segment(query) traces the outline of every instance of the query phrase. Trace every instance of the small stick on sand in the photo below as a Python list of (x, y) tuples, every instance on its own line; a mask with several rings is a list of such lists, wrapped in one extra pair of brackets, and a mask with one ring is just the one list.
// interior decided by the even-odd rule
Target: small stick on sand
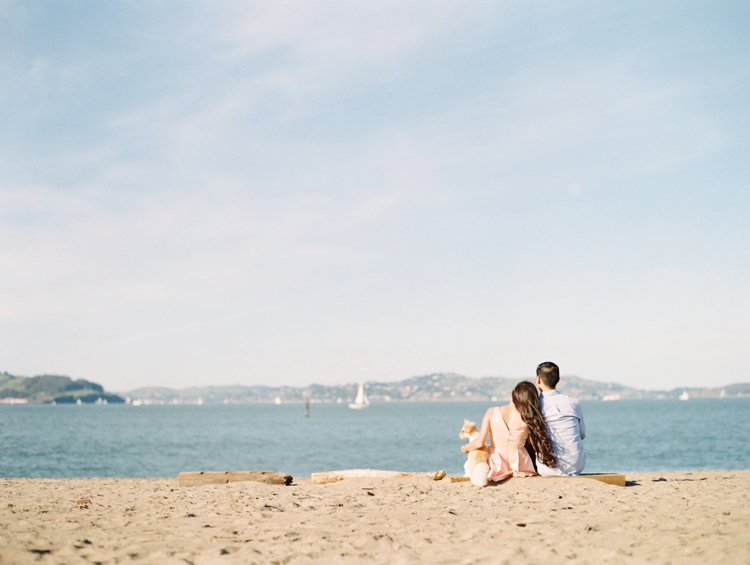
[(181, 472), (178, 476), (178, 486), (185, 487), (199, 486), (207, 484), (225, 484), (230, 482), (249, 481), (259, 482), (269, 484), (289, 485), (293, 479), (289, 474), (267, 471), (261, 471), (233, 472), (230, 471), (226, 472)]

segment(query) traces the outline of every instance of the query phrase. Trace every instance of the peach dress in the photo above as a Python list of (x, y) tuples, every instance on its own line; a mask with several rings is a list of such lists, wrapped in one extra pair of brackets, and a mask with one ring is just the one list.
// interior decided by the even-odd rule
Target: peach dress
[(488, 475), (489, 480), (497, 482), (511, 476), (523, 477), (536, 475), (531, 458), (525, 447), (525, 443), (528, 436), (528, 426), (522, 422), (520, 426), (511, 430), (504, 420), (498, 407), (495, 408), (490, 420), (491, 442), (489, 449), (489, 459), (490, 471)]

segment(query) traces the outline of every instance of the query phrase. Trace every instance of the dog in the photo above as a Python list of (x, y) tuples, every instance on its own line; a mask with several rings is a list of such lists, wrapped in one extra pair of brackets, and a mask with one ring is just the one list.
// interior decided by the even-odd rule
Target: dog
[[(472, 483), (478, 486), (486, 486), (488, 481), (487, 477), (489, 470), (489, 453), (486, 445), (478, 449), (469, 452), (464, 468), (465, 472), (464, 476), (470, 478)], [(464, 419), (464, 424), (458, 437), (472, 441), (479, 436), (479, 431), (474, 422)]]

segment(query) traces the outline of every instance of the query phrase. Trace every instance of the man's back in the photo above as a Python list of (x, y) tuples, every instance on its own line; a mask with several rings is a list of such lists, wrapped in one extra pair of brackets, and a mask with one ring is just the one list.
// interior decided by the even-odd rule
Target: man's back
[(578, 400), (562, 394), (555, 390), (542, 391), (540, 400), (543, 414), (547, 424), (557, 460), (557, 468), (550, 468), (544, 465), (537, 459), (538, 471), (540, 475), (579, 475), (584, 468), (586, 460), (582, 440), (585, 436), (585, 425), (581, 408)]

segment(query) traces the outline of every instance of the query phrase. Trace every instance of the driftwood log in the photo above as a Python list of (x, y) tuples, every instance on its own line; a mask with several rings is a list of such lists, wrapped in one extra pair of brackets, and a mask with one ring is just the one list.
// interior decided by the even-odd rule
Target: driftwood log
[(610, 473), (595, 473), (591, 474), (583, 474), (576, 476), (558, 476), (536, 477), (534, 478), (551, 479), (593, 479), (607, 484), (624, 487), (626, 486), (626, 479), (624, 474)]
[(226, 472), (182, 472), (178, 474), (178, 483), (180, 487), (186, 487), (199, 486), (209, 484), (224, 484), (232, 482), (247, 481), (261, 482), (267, 484), (288, 485), (294, 480), (292, 476), (284, 473), (265, 471), (230, 471)]
[[(576, 476), (555, 476), (541, 477), (537, 476), (528, 478), (543, 479), (567, 479), (571, 480), (576, 479), (591, 479), (617, 486), (626, 487), (626, 479), (624, 474), (608, 473), (602, 473), (600, 474), (583, 474)], [(451, 475), (450, 480), (452, 483), (457, 482), (470, 482), (470, 478), (459, 475)]]
[(314, 473), (310, 476), (312, 484), (325, 484), (337, 482), (349, 478), (395, 478), (418, 477), (427, 478), (431, 480), (440, 480), (446, 476), (445, 471), (441, 470), (429, 472), (414, 473), (393, 471), (366, 469), (353, 469), (349, 470), (344, 470)]

